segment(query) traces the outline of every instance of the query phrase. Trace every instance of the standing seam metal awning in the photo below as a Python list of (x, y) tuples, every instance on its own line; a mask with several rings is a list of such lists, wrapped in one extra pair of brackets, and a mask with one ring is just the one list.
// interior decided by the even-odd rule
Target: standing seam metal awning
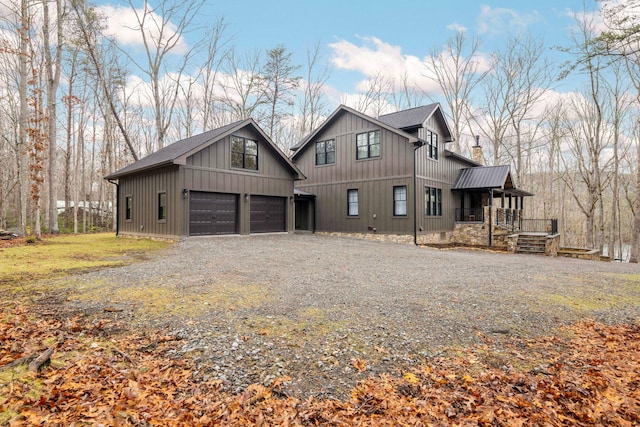
[(494, 190), (494, 194), (504, 194), (518, 197), (531, 196), (535, 194), (519, 189), (515, 188), (510, 172), (510, 166), (484, 166), (462, 169), (451, 191), (461, 192), (466, 191), (483, 191)]

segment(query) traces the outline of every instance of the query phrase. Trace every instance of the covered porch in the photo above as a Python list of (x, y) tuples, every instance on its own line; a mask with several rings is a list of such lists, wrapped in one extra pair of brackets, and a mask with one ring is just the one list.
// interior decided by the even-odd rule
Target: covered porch
[(537, 219), (525, 218), (524, 211), (525, 198), (534, 194), (515, 187), (510, 171), (509, 166), (481, 166), (462, 170), (456, 181), (452, 190), (458, 197), (458, 206), (455, 211), (455, 219), (454, 232), (456, 240), (472, 245), (499, 247), (507, 248), (509, 244), (509, 236), (521, 234), (537, 234), (544, 236), (557, 234), (557, 220), (549, 219)]

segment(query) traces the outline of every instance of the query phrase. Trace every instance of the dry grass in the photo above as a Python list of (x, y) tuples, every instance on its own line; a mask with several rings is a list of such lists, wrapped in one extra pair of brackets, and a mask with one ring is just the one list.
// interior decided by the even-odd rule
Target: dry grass
[(166, 248), (169, 243), (147, 240), (120, 239), (111, 233), (67, 235), (52, 236), (32, 244), (6, 246), (0, 249), (0, 284), (19, 285), (23, 286), (32, 281), (45, 278), (53, 278), (80, 271), (128, 264), (143, 257), (150, 251)]

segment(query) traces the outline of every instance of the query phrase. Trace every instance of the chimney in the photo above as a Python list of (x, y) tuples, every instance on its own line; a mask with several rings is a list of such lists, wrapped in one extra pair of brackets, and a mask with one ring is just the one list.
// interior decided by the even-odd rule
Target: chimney
[(472, 148), (472, 160), (477, 163), (481, 165), (483, 165), (484, 164), (483, 159), (483, 152), (482, 148), (479, 144), (480, 135), (476, 135), (475, 140), (476, 140), (476, 144)]

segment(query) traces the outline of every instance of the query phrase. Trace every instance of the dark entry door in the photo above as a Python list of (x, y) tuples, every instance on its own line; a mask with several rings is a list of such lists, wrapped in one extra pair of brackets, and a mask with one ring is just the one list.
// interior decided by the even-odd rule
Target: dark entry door
[(309, 208), (310, 202), (307, 200), (295, 200), (295, 230), (310, 230), (309, 223)]
[(252, 195), (250, 206), (250, 230), (252, 233), (271, 232), (279, 232), (286, 231), (286, 227), (285, 223), (286, 217), (286, 198), (282, 197), (264, 196), (258, 196)]
[(190, 226), (189, 231), (191, 236), (202, 235), (212, 235), (233, 234), (237, 233), (238, 196), (234, 194), (203, 192), (198, 192), (192, 191), (190, 194)]

